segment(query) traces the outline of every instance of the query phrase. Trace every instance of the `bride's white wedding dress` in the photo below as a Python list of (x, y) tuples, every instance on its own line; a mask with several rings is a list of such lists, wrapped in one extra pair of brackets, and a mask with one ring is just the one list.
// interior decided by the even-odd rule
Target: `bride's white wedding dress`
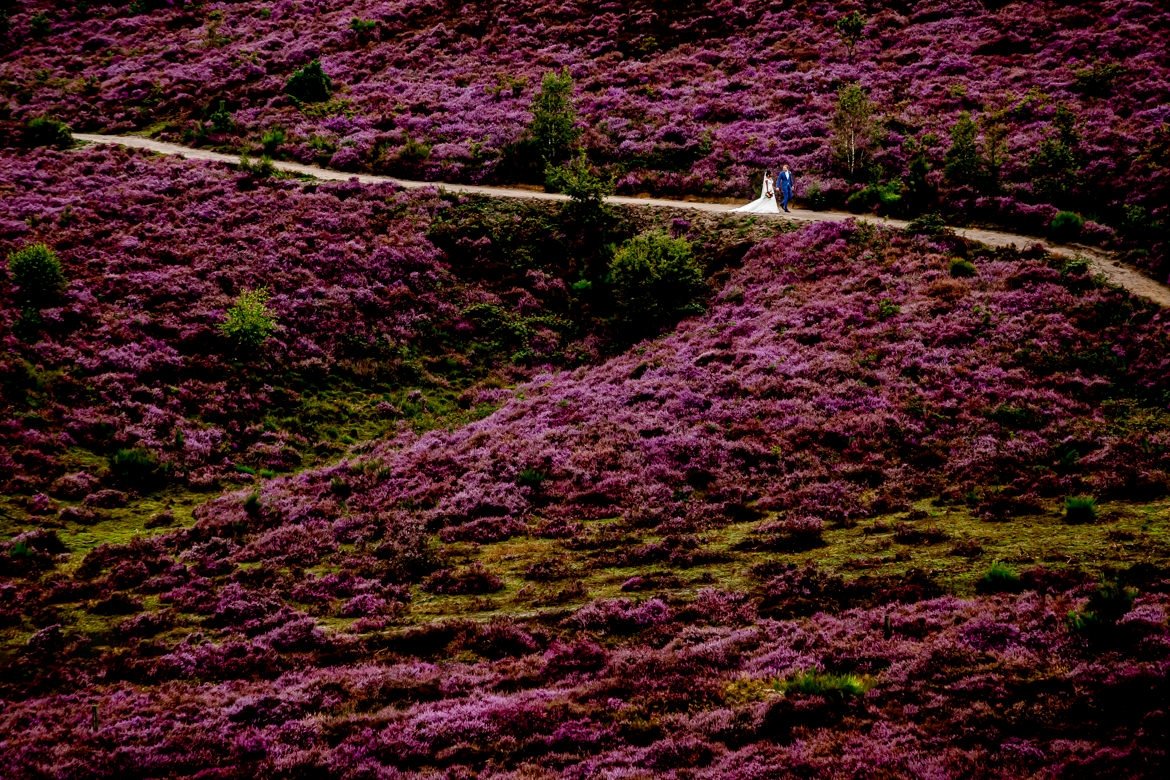
[(774, 183), (770, 177), (765, 176), (762, 186), (761, 197), (743, 206), (732, 210), (736, 212), (751, 213), (773, 213), (778, 214), (780, 211), (777, 204)]

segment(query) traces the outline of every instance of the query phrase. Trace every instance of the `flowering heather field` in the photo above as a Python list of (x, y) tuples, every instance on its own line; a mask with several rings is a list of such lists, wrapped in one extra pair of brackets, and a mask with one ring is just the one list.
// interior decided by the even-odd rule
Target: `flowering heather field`
[[(0, 77), (13, 118), (55, 114), (78, 129), (118, 131), (148, 129), (169, 138), (259, 150), (262, 134), (279, 127), (286, 135), (270, 148), (280, 156), (441, 180), (509, 182), (534, 175), (520, 145), (543, 74), (567, 67), (572, 75), (585, 149), (614, 175), (620, 191), (744, 198), (758, 189), (759, 169), (790, 161), (799, 175), (798, 198), (834, 206), (869, 181), (907, 185), (903, 206), (1041, 231), (1058, 208), (1071, 208), (1148, 242), (1151, 235), (1165, 236), (1170, 123), (1170, 54), (1158, 43), (1170, 33), (1170, 13), (1165, 4), (1118, 0), (1079, 3), (958, 1), (873, 3), (658, 0), (640, 3), (379, 1), (186, 3), (157, 1), (127, 4), (27, 2), (11, 13), (8, 53), (0, 58)], [(868, 92), (881, 123), (864, 171), (849, 177), (830, 158), (828, 142), (838, 89), (855, 80)], [(973, 188), (943, 179), (950, 133), (964, 111), (975, 116), (985, 153), (996, 158), (1002, 187)], [(1072, 177), (1055, 192), (1038, 192), (1033, 157), (1046, 137), (1068, 140)], [(334, 86), (330, 101), (297, 105), (283, 91), (293, 71), (318, 58)], [(868, 20), (856, 46), (850, 50), (833, 25), (850, 9)], [(1163, 243), (1154, 257), (1134, 258), (1165, 275)], [(1057, 129), (1061, 106), (1076, 120), (1068, 132)], [(1003, 148), (990, 149), (992, 135), (1003, 139)]]
[[(58, 250), (71, 284), (31, 338), (5, 297), (6, 471), (0, 619), (0, 755), (6, 775), (595, 777), (956, 776), (1161, 776), (1169, 765), (1170, 577), (1170, 323), (1165, 312), (1097, 284), (1078, 263), (847, 224), (813, 226), (792, 234), (732, 221), (756, 246), (717, 279), (706, 313), (606, 358), (597, 324), (563, 301), (565, 282), (540, 269), (574, 256), (516, 255), (526, 271), (490, 265), (495, 285), (477, 277), (463, 250), (492, 265), (502, 256), (469, 222), (488, 224), (497, 245), (528, 218), (521, 212), (468, 211), (432, 195), (273, 180), (114, 150), (7, 154), (1, 249), (43, 239)], [(485, 302), (511, 314), (548, 315), (523, 348), (545, 352), (475, 385), (444, 425), (406, 425), (411, 377), (369, 334), (415, 351), (423, 373), (464, 350), (463, 373), (475, 381), (475, 339), (431, 344), (429, 326), (484, 335), (466, 314)], [(294, 392), (353, 381), (391, 394), (352, 435), (363, 442), (327, 466), (280, 424), (255, 412)], [(237, 289), (268, 283), (282, 328), (263, 360), (227, 353), (215, 327)], [(133, 444), (174, 465), (167, 487), (110, 488), (102, 453)], [(208, 496), (238, 461), (283, 472)], [(673, 232), (703, 240), (699, 227), (675, 219)], [(200, 435), (213, 437), (207, 450), (187, 454)], [(577, 317), (578, 329), (540, 326)]]

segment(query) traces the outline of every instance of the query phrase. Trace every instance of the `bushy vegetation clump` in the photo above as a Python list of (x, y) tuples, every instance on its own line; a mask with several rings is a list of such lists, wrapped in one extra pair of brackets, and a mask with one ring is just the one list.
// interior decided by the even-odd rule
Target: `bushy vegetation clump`
[(270, 294), (266, 288), (241, 290), (225, 315), (225, 319), (220, 326), (220, 331), (242, 349), (252, 351), (259, 349), (277, 329), (276, 316), (268, 305)]
[(661, 231), (652, 231), (635, 237), (617, 249), (609, 266), (609, 279), (622, 326), (630, 329), (632, 335), (644, 335), (655, 331), (682, 316), (702, 311), (701, 301), (705, 290), (702, 270), (694, 258), (692, 247), (685, 239), (673, 238)]
[(30, 119), (26, 122), (23, 136), (26, 145), (31, 146), (52, 147), (64, 149), (74, 146), (74, 140), (69, 126), (60, 120), (50, 116), (38, 116)]
[(60, 261), (54, 250), (42, 243), (34, 243), (12, 252), (8, 257), (8, 267), (12, 280), (17, 287), (17, 297), (22, 306), (38, 308), (50, 305), (60, 300), (67, 283)]
[(321, 103), (329, 100), (332, 95), (333, 87), (333, 81), (325, 71), (319, 59), (314, 59), (309, 63), (296, 70), (289, 78), (285, 85), (284, 93), (303, 103)]

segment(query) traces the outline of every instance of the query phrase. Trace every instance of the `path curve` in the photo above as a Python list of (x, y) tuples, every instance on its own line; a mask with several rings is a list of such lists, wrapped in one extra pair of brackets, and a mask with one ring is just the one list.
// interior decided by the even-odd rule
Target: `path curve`
[[(980, 228), (951, 228), (956, 235), (994, 247), (1022, 247), (1039, 245), (1053, 255), (1069, 258), (1078, 257), (1085, 259), (1094, 273), (1102, 276), (1107, 282), (1161, 306), (1170, 308), (1170, 288), (1122, 264), (1101, 251), (1077, 245), (1056, 245), (1039, 238)], [(566, 201), (568, 196), (515, 187), (486, 186), (414, 181), (366, 173), (350, 173), (294, 162), (273, 160), (276, 170), (325, 180), (346, 181), (354, 179), (363, 184), (392, 184), (405, 189), (437, 188), (447, 192), (505, 198), (551, 201)], [(123, 146), (191, 159), (239, 165), (239, 156), (189, 147), (138, 136), (74, 133), (74, 138), (87, 143)], [(652, 206), (717, 213), (730, 213), (733, 206), (719, 203), (620, 196), (609, 196), (605, 202), (625, 206)], [(907, 227), (908, 221), (840, 212), (797, 210), (779, 217), (797, 222), (839, 222), (851, 219), (901, 229)]]

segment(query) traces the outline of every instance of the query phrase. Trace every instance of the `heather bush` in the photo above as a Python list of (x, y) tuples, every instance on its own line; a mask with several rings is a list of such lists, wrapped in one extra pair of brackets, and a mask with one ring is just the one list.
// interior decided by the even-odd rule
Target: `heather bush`
[(1077, 238), (1080, 234), (1084, 225), (1084, 219), (1077, 213), (1066, 211), (1060, 211), (1053, 216), (1048, 226), (1048, 233), (1053, 240), (1060, 242), (1066, 242)]
[(238, 294), (233, 304), (228, 310), (220, 327), (221, 332), (242, 349), (249, 352), (257, 351), (270, 337), (277, 328), (275, 315), (267, 305), (270, 295), (266, 287), (252, 290), (245, 289)]
[(640, 336), (652, 333), (682, 316), (702, 311), (700, 300), (704, 292), (703, 273), (694, 257), (691, 245), (684, 239), (672, 238), (662, 231), (651, 231), (629, 240), (616, 251), (609, 265), (609, 278), (615, 303), (622, 325), (630, 330), (631, 335)]
[(26, 145), (37, 147), (41, 146), (65, 149), (74, 146), (74, 140), (69, 127), (64, 122), (51, 117), (42, 116), (29, 119), (25, 125), (23, 138)]
[(17, 299), (22, 306), (38, 308), (50, 305), (59, 301), (66, 286), (66, 281), (59, 258), (53, 250), (44, 244), (37, 242), (8, 254), (8, 266), (13, 282), (18, 286)]
[(332, 79), (324, 71), (319, 59), (315, 59), (293, 72), (285, 84), (284, 92), (294, 99), (303, 103), (321, 103), (329, 100), (331, 96), (333, 87)]

